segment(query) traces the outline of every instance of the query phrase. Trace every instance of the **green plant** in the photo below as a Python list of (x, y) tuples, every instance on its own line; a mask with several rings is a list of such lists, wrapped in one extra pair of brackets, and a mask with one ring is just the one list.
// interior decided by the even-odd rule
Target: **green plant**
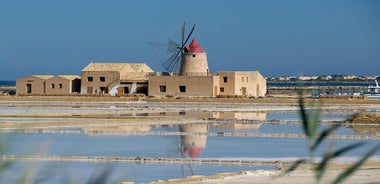
[[(341, 124), (337, 124), (333, 125), (326, 129), (320, 132), (318, 130), (320, 123), (321, 107), (314, 104), (312, 104), (312, 108), (306, 108), (304, 99), (302, 89), (298, 90), (299, 107), (303, 130), (307, 140), (307, 146), (309, 157), (305, 159), (301, 159), (296, 161), (284, 174), (291, 172), (297, 168), (302, 164), (309, 164), (314, 165), (315, 161), (315, 155), (316, 149), (320, 146), (322, 142), (325, 142), (329, 135), (331, 135), (335, 130), (341, 126)], [(326, 172), (328, 163), (332, 161), (332, 159), (337, 158), (341, 156), (345, 153), (364, 145), (366, 142), (357, 142), (359, 143), (354, 143), (337, 150), (326, 149), (326, 150), (322, 158), (321, 162), (317, 163), (313, 169), (315, 173), (315, 178), (317, 183), (320, 183), (323, 177)], [(365, 162), (367, 160), (380, 149), (380, 144), (378, 144), (366, 152), (358, 161), (348, 168), (341, 173), (332, 183), (340, 183), (346, 179), (363, 165)]]

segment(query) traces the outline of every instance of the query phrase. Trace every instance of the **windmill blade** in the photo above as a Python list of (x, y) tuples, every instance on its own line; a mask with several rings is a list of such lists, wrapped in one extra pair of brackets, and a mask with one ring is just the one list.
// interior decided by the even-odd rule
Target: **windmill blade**
[[(168, 53), (171, 53), (178, 51), (180, 45), (174, 41), (169, 39), (168, 40), (168, 44), (164, 44), (157, 42), (150, 41), (149, 43), (151, 47), (155, 46), (166, 47), (168, 49)], [(169, 51), (170, 49), (170, 52)]]
[(182, 27), (182, 31), (181, 40), (181, 45), (185, 44), (184, 43), (185, 29), (185, 21)]
[(168, 53), (170, 53), (177, 52), (180, 45), (174, 41), (170, 39), (168, 39), (167, 52)]
[(182, 27), (181, 44), (181, 45), (172, 40), (168, 39), (168, 45), (161, 44), (153, 42), (149, 42), (150, 45), (155, 45), (166, 46), (167, 48), (167, 53), (173, 53), (162, 65), (168, 72), (172, 72), (179, 67), (178, 64), (179, 66), (181, 60), (181, 56), (185, 49), (185, 46), (188, 41), (192, 35), (195, 29), (195, 23), (193, 26), (186, 38), (185, 40), (185, 22)]
[(178, 52), (171, 55), (162, 65), (166, 70), (166, 71), (171, 72), (173, 72), (176, 68), (179, 62), (180, 56), (180, 54), (181, 50), (178, 51)]
[(196, 24), (194, 24), (189, 34), (184, 42), (182, 43), (181, 50), (183, 50), (185, 45), (191, 36), (194, 31), (195, 27)]
[(177, 71), (178, 71), (181, 57), (179, 54), (178, 57), (175, 58), (173, 62), (171, 69), (170, 67), (169, 70), (170, 72)]

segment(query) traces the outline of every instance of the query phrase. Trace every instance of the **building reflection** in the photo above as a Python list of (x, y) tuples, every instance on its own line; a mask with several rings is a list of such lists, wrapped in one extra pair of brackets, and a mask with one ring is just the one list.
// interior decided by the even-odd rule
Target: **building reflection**
[(241, 119), (250, 120), (262, 120), (262, 121), (266, 120), (266, 112), (213, 112), (213, 118), (218, 119), (234, 119), (243, 120)]
[(103, 126), (83, 127), (82, 130), (85, 133), (91, 135), (100, 135), (104, 134), (106, 135), (119, 134), (123, 135), (127, 133), (143, 133), (148, 132), (150, 131), (152, 126), (148, 125), (129, 125), (127, 126)]
[(179, 131), (182, 133), (186, 133), (189, 135), (180, 135), (181, 150), (184, 155), (187, 155), (192, 158), (197, 158), (203, 149), (205, 149), (206, 145), (207, 137), (206, 133), (208, 132), (208, 125), (206, 124), (188, 124), (184, 125), (179, 125)]
[(380, 127), (379, 123), (378, 125), (371, 124), (373, 125), (350, 125), (347, 127), (351, 129), (357, 134), (366, 134), (375, 135), (376, 137), (380, 137)]

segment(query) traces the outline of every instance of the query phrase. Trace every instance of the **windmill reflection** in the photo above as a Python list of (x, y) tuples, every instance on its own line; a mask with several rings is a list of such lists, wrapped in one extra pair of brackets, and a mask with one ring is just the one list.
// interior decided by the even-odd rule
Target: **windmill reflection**
[[(208, 132), (208, 125), (206, 124), (187, 124), (185, 125), (179, 125), (179, 131), (182, 132), (191, 133), (188, 135), (182, 135), (180, 136), (181, 144), (181, 149), (183, 154), (187, 155), (192, 158), (197, 158), (201, 152), (206, 146), (207, 137), (206, 133)], [(200, 134), (198, 135), (195, 134)]]
[[(197, 158), (201, 152), (206, 146), (207, 135), (206, 134), (208, 131), (208, 124), (186, 124), (182, 125), (179, 125), (175, 127), (167, 127), (169, 131), (177, 131), (181, 132), (181, 136), (172, 136), (169, 140), (172, 144), (176, 150), (169, 149), (169, 153), (174, 153), (179, 154), (181, 158), (189, 157), (192, 158)], [(180, 169), (182, 177), (185, 177), (185, 169), (186, 167), (190, 175), (195, 175), (191, 164), (181, 164)], [(179, 128), (176, 130), (174, 129)]]

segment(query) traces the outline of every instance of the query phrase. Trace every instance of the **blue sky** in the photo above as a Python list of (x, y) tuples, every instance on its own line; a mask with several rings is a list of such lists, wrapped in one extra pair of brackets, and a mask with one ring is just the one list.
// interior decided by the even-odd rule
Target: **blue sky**
[(96, 62), (144, 62), (157, 71), (163, 71), (162, 62), (154, 53), (149, 41), (166, 43), (168, 37), (180, 41), (180, 28), (184, 21), (189, 26), (196, 22), (196, 36), (204, 50), (207, 51), (210, 71), (258, 70), (265, 76), (342, 74), (355, 75), (380, 75), (380, 1), (374, 0), (311, 1), (307, 0), (217, 1), (194, 0), (190, 1), (153, 1), (141, 0), (137, 1), (117, 0), (111, 1), (83, 0), (79, 1), (75, 0), (56, 1), (52, 0), (36, 0), (34, 1), (0, 1), (0, 80), (12, 80), (34, 74), (78, 74), (92, 60)]

